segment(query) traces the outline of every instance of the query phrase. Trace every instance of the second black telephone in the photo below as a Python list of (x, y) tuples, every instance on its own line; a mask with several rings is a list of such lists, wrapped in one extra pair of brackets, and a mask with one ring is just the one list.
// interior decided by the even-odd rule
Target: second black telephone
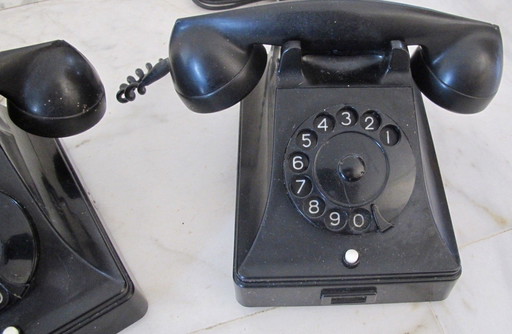
[(0, 52), (0, 94), (7, 99), (7, 108), (0, 104), (0, 332), (29, 334), (40, 333), (110, 333), (119, 332), (142, 317), (147, 309), (147, 302), (129, 275), (110, 240), (61, 142), (57, 137), (76, 135), (90, 128), (100, 121), (107, 109), (104, 87), (94, 67), (79, 51), (65, 41), (58, 40)]
[[(131, 77), (117, 95), (122, 102), (135, 99), (135, 90), (143, 94), (147, 85), (170, 71), (178, 94), (190, 109), (203, 113), (221, 110), (241, 101), (241, 109), (234, 267), (234, 277), (238, 302), (249, 306), (372, 303), (439, 300), (445, 298), (461, 273), (460, 261), (447, 203), (423, 104), (421, 92), (441, 107), (463, 114), (475, 113), (484, 109), (496, 94), (501, 77), (503, 50), (498, 26), (420, 8), (381, 1), (303, 1), (281, 3), (181, 19), (174, 25), (169, 50), (169, 58), (161, 61), (146, 74), (137, 70), (138, 79)], [(408, 48), (411, 44), (419, 47), (410, 58)], [(273, 45), (269, 61), (264, 45)]]

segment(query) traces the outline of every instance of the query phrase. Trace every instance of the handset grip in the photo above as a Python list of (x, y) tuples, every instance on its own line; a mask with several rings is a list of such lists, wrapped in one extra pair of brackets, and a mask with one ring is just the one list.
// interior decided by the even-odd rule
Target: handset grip
[(106, 105), (104, 88), (95, 70), (83, 55), (65, 41), (55, 41), (47, 43), (6, 51), (0, 53), (0, 94), (7, 98), (10, 119), (18, 126), (29, 133), (47, 137), (61, 137), (73, 135), (85, 131), (97, 123), (105, 113)]
[(462, 113), (473, 113), (482, 110), (491, 100), (496, 93), (501, 79), (503, 55), (501, 37), (498, 26), (417, 7), (381, 1), (308, 1), (304, 2), (285, 2), (181, 19), (176, 22), (171, 37), (170, 47), (171, 71), (177, 92), (190, 109), (200, 112), (211, 112), (226, 108), (236, 103), (252, 90), (262, 75), (266, 58), (262, 44), (281, 45), (290, 40), (299, 40), (305, 53), (354, 54), (386, 49), (391, 40), (400, 40), (409, 45), (419, 45), (420, 49), (412, 64), (413, 75), (418, 85), (429, 98), (445, 108)]

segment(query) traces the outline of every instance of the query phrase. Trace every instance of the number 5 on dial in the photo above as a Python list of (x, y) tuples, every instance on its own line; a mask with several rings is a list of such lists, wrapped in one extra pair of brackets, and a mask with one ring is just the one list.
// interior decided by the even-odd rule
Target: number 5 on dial
[(316, 134), (312, 131), (307, 130), (303, 130), (298, 134), (297, 139), (297, 144), (302, 148), (307, 150), (308, 149), (315, 147), (317, 142), (317, 138)]

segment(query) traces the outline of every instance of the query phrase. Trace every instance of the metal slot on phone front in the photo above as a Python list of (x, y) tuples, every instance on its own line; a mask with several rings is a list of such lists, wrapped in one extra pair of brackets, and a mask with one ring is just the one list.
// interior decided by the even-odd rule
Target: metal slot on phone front
[(344, 304), (355, 304), (374, 303), (376, 302), (377, 290), (375, 287), (366, 287), (364, 288), (354, 288), (332, 289), (323, 289), (321, 293), (321, 305)]

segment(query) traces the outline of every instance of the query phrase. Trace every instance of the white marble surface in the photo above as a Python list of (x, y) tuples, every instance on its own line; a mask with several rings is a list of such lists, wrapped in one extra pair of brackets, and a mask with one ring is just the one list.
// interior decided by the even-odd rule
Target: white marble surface
[(0, 9), (3, 9), (15, 7), (22, 6), (35, 3), (38, 2), (45, 1), (47, 0), (1, 0), (0, 3)]
[[(257, 333), (262, 332), (295, 333), (327, 332), (362, 333), (509, 333), (512, 326), (512, 189), (511, 130), (512, 118), (510, 98), (512, 94), (509, 45), (512, 41), (511, 2), (507, 0), (409, 0), (405, 2), (497, 24), (501, 27), (505, 48), (505, 70), (499, 93), (484, 113), (468, 116), (450, 113), (426, 101), (428, 113), (463, 263), (463, 274), (446, 301), (430, 303), (325, 307), (246, 308), (236, 303), (231, 275), (232, 261), (238, 127), (238, 107), (210, 115), (190, 113), (176, 95), (169, 79), (150, 86), (147, 94), (128, 106), (115, 103), (115, 93), (119, 84), (137, 67), (166, 56), (169, 34), (175, 18), (204, 13), (189, 0), (67, 0), (48, 0), (42, 2), (0, 10), (0, 49), (4, 50), (56, 39), (65, 39), (83, 52), (96, 67), (108, 92), (108, 111), (103, 120), (93, 129), (64, 141), (97, 209), (127, 265), (147, 297), (150, 306), (146, 316), (122, 333)], [(0, 1), (0, 8), (15, 1)]]

